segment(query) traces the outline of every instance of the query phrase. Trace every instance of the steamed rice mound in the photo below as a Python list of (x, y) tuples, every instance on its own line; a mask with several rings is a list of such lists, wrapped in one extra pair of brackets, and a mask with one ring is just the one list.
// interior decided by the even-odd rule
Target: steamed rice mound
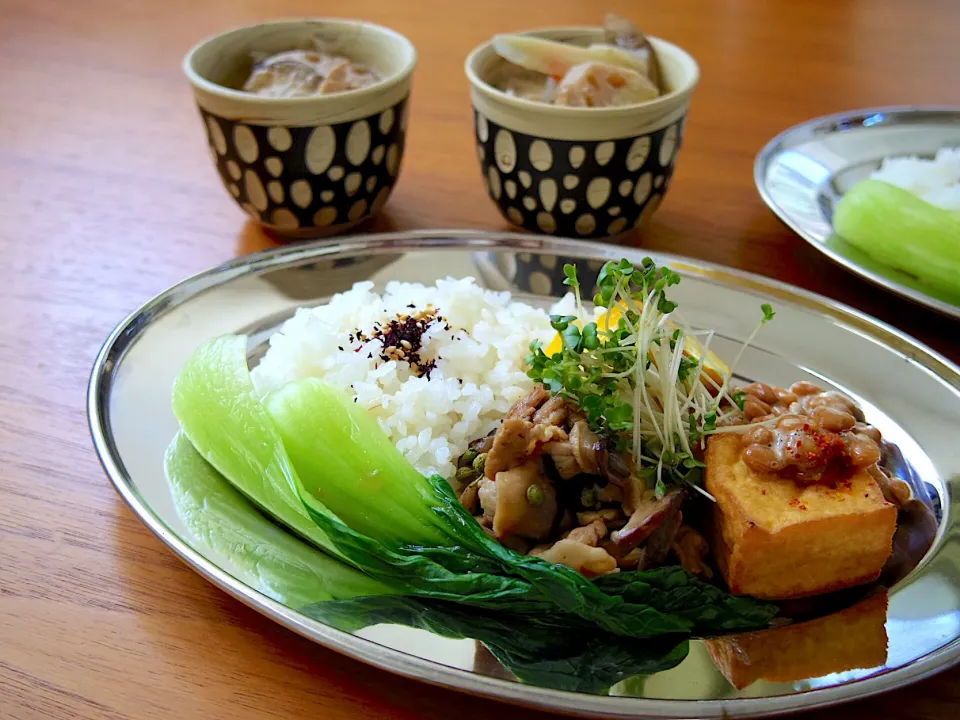
[(911, 192), (927, 202), (947, 210), (960, 211), (960, 148), (949, 148), (945, 147), (940, 149), (932, 160), (915, 156), (886, 158), (879, 169), (871, 174), (870, 178), (884, 181)]
[[(546, 311), (512, 300), (510, 293), (484, 290), (471, 278), (441, 280), (434, 286), (396, 282), (388, 283), (382, 296), (376, 293), (372, 282), (357, 283), (351, 290), (335, 295), (326, 306), (298, 310), (269, 341), (269, 350), (251, 374), (257, 391), (263, 396), (294, 380), (315, 376), (345, 391), (376, 416), (383, 430), (419, 472), (453, 478), (456, 460), (466, 450), (469, 442), (492, 431), (506, 412), (532, 389), (533, 383), (525, 374), (525, 360), (533, 338), (548, 343), (554, 334)], [(358, 331), (370, 338), (375, 327), (428, 308), (436, 309), (438, 317), (423, 334), (420, 356), (437, 363), (428, 377), (418, 377), (407, 362), (383, 359), (383, 344), (379, 339), (357, 340)]]

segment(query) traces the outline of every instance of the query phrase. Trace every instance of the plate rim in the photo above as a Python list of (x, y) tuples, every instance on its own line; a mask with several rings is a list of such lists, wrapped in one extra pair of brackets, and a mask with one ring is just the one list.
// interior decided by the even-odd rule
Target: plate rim
[[(879, 287), (946, 316), (960, 320), (960, 307), (921, 292), (866, 268), (830, 247), (822, 240), (800, 228), (794, 221), (791, 214), (774, 200), (767, 186), (766, 173), (773, 158), (788, 147), (784, 143), (794, 135), (828, 124), (860, 119), (876, 114), (883, 114), (896, 119), (916, 113), (951, 114), (960, 118), (960, 106), (932, 105), (900, 105), (857, 109), (819, 116), (786, 128), (771, 139), (754, 158), (754, 183), (761, 198), (770, 210), (792, 231), (825, 256), (847, 270)], [(870, 127), (859, 124), (857, 128), (866, 129)], [(882, 123), (877, 126), (882, 127), (889, 123)]]
[[(901, 668), (881, 672), (840, 685), (769, 697), (700, 700), (621, 697), (585, 694), (537, 687), (473, 673), (418, 657), (327, 626), (279, 603), (239, 581), (181, 540), (143, 500), (132, 477), (126, 472), (110, 436), (106, 404), (115, 363), (112, 353), (119, 348), (118, 362), (148, 326), (165, 312), (214, 285), (270, 266), (291, 264), (317, 257), (378, 249), (382, 252), (435, 248), (526, 251), (547, 250), (604, 257), (649, 255), (657, 261), (717, 283), (770, 295), (845, 321), (846, 326), (868, 332), (874, 340), (907, 356), (960, 391), (960, 368), (944, 356), (899, 329), (835, 300), (767, 277), (716, 263), (638, 248), (508, 232), (440, 229), (353, 235), (267, 249), (233, 259), (190, 276), (152, 297), (120, 322), (105, 339), (92, 366), (86, 398), (89, 431), (102, 468), (119, 495), (151, 532), (198, 574), (244, 604), (290, 630), (335, 651), (388, 672), (461, 692), (528, 707), (582, 716), (625, 718), (640, 715), (659, 718), (728, 717), (732, 707), (739, 717), (761, 717), (826, 707), (878, 694), (913, 683), (960, 663), (960, 637)], [(168, 302), (192, 288), (176, 304)]]

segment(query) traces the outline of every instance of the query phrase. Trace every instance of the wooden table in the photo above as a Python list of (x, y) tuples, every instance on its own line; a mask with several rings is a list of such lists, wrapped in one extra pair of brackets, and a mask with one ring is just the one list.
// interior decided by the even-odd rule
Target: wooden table
[[(83, 398), (90, 365), (105, 335), (130, 309), (188, 274), (271, 243), (235, 206), (215, 176), (179, 59), (197, 39), (230, 26), (281, 16), (341, 14), (346, 5), (322, 0), (168, 0), (164, 2), (0, 0), (0, 718), (166, 718), (219, 717), (426, 718), (547, 717), (421, 685), (345, 659), (271, 623), (200, 579), (148, 532), (119, 499), (101, 471), (88, 440)], [(461, 67), (467, 51), (497, 31), (561, 24), (595, 24), (605, 8), (633, 14), (647, 30), (688, 48), (703, 68), (674, 185), (640, 244), (759, 272), (835, 297), (905, 329), (960, 362), (960, 326), (875, 289), (822, 258), (778, 222), (760, 201), (752, 181), (753, 157), (771, 136), (788, 126), (823, 113), (887, 104), (959, 104), (960, 4), (952, 0), (906, 3), (899, 0), (679, 0), (641, 3), (619, 2), (487, 0), (483, 2), (356, 0), (349, 14), (389, 25), (410, 37), (420, 50), (407, 155), (399, 188), (371, 230), (422, 228), (505, 228), (484, 192), (473, 149), (467, 86)], [(809, 718), (955, 718), (960, 704), (960, 669), (908, 689)]]

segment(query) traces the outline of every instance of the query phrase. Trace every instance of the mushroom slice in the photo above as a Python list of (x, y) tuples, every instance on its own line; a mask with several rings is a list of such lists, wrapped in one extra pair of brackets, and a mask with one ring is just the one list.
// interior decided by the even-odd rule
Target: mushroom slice
[(670, 516), (678, 513), (684, 499), (684, 494), (682, 490), (676, 489), (670, 491), (660, 499), (642, 503), (633, 513), (625, 526), (611, 534), (611, 540), (618, 549), (620, 554), (625, 555), (637, 547), (654, 533)]
[(572, 447), (574, 456), (583, 472), (593, 475), (601, 474), (601, 470), (598, 461), (598, 453), (602, 447), (599, 437), (591, 430), (585, 420), (579, 420), (574, 425), (569, 434), (569, 442)]

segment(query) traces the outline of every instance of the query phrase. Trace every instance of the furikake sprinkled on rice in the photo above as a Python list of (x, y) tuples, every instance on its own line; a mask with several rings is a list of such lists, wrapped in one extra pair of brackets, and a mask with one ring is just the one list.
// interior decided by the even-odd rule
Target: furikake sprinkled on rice
[(371, 340), (379, 340), (382, 344), (382, 350), (379, 356), (381, 361), (386, 362), (390, 361), (407, 362), (415, 375), (429, 380), (432, 371), (436, 369), (436, 361), (442, 358), (426, 359), (421, 357), (423, 337), (427, 330), (435, 324), (442, 324), (445, 329), (449, 329), (449, 325), (436, 309), (428, 307), (411, 315), (398, 313), (395, 318), (382, 325), (376, 323), (369, 337), (358, 329), (354, 334), (359, 342), (367, 342)]

